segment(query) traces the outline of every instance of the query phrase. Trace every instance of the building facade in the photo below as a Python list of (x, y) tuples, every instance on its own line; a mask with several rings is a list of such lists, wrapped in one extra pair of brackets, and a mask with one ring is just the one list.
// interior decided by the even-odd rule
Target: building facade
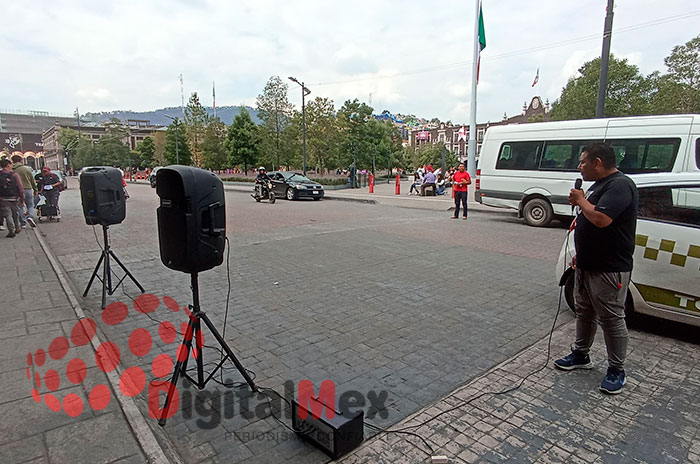
[(37, 170), (44, 165), (44, 151), (42, 135), (45, 130), (55, 124), (69, 124), (77, 122), (74, 118), (67, 116), (54, 115), (47, 112), (30, 111), (12, 113), (8, 112), (0, 113), (0, 158), (21, 155), (25, 163)]
[[(410, 130), (409, 145), (418, 148), (431, 144), (438, 144), (446, 146), (448, 150), (455, 154), (460, 161), (466, 161), (470, 128), (468, 124), (456, 125), (442, 122), (438, 124), (429, 124), (421, 128)], [(543, 121), (549, 121), (549, 102), (543, 103), (540, 97), (536, 95), (529, 104), (524, 103), (522, 113), (509, 118), (504, 114), (503, 120), (496, 122), (479, 123), (476, 125), (477, 159), (479, 155), (485, 132), (488, 128), (495, 125), (519, 124)]]
[[(70, 163), (70, 150), (66, 153), (58, 140), (61, 128), (68, 128), (80, 132), (82, 136), (94, 142), (108, 134), (108, 128), (104, 126), (90, 125), (79, 125), (74, 124), (55, 124), (48, 128), (42, 135), (42, 140), (44, 152), (43, 156), (45, 165), (58, 170), (66, 170), (71, 168)], [(147, 121), (133, 121), (129, 120), (125, 122), (126, 135), (120, 140), (132, 150), (134, 150), (138, 144), (155, 131), (160, 129), (162, 126), (153, 126)]]

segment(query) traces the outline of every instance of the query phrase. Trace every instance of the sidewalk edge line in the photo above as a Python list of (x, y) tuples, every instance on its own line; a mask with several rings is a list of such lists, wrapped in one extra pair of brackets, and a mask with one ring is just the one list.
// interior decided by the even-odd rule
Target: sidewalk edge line
[[(122, 368), (119, 366), (116, 370), (106, 373), (112, 388), (130, 427), (149, 463), (156, 464), (168, 464), (172, 462), (166, 455), (152, 431), (146, 422), (140, 410), (133, 399), (119, 394), (119, 378), (118, 371)], [(78, 320), (86, 318), (85, 314), (60, 267), (58, 262), (41, 235), (37, 227), (34, 232), (61, 285), (64, 292), (68, 298)], [(101, 343), (98, 331), (91, 340), (92, 347), (95, 352)], [(181, 463), (177, 456), (173, 456), (174, 462)]]

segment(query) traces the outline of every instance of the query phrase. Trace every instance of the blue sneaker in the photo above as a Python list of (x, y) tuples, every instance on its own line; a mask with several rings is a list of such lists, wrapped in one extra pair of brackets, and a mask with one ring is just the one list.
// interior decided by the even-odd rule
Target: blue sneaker
[(621, 393), (622, 389), (626, 382), (626, 378), (624, 370), (617, 369), (612, 367), (609, 367), (606, 375), (600, 386), (600, 391), (612, 395)]
[(580, 352), (571, 350), (573, 351), (567, 356), (560, 359), (554, 361), (554, 366), (559, 369), (568, 371), (576, 369), (592, 369), (593, 365), (588, 354), (583, 354)]

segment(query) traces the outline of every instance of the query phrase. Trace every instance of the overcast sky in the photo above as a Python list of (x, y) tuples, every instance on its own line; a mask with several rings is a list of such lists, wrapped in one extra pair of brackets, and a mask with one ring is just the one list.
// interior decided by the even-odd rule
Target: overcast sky
[[(3, 20), (0, 29), (0, 109), (48, 111), (69, 114), (77, 107), (82, 111), (130, 110), (143, 111), (181, 104), (179, 75), (183, 74), (185, 99), (196, 90), (203, 104), (212, 105), (212, 81), (216, 82), (216, 105), (253, 105), (271, 75), (278, 75), (290, 84), (289, 101), (301, 108), (301, 89), (285, 79), (290, 75), (304, 81), (312, 92), (308, 99), (318, 96), (331, 98), (338, 109), (347, 98), (370, 102), (377, 112), (383, 110), (468, 123), (475, 0), (427, 2), (410, 0), (396, 1), (299, 1), (129, 0), (114, 2), (88, 0), (2, 1)], [(600, 55), (606, 0), (483, 0), (487, 47), (483, 52), (477, 106), (479, 123), (520, 113), (523, 103), (538, 95), (553, 102), (581, 64)], [(700, 2), (695, 0), (616, 0), (611, 51), (637, 65), (644, 74), (666, 70), (663, 60), (675, 45), (683, 44), (700, 34)], [(538, 67), (540, 71), (539, 85), (531, 87)]]

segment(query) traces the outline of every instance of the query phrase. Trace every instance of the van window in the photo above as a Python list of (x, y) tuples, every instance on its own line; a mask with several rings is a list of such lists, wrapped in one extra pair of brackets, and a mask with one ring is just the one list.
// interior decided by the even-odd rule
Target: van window
[(544, 154), (540, 166), (540, 170), (550, 170), (577, 171), (577, 167), (579, 163), (580, 155), (584, 147), (591, 141), (553, 141), (545, 143)]
[(672, 170), (678, 151), (680, 144), (680, 138), (669, 138), (667, 139), (638, 139), (616, 140), (607, 140), (614, 150), (616, 155), (618, 168), (625, 173), (631, 174), (638, 173), (669, 172)]
[(700, 228), (700, 186), (678, 187), (663, 186), (665, 187), (639, 188), (639, 201), (638, 218)]
[(501, 147), (496, 165), (496, 169), (527, 170), (537, 170), (538, 168), (543, 142), (505, 142)]

